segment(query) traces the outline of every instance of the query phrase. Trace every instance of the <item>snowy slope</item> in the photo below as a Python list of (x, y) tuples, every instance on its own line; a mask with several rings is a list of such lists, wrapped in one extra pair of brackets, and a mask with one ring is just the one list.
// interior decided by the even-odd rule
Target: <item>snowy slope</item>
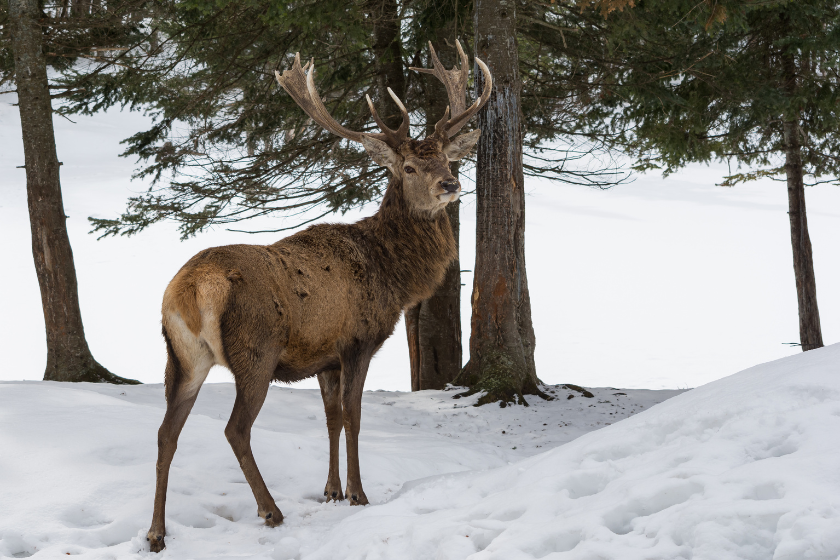
[[(70, 553), (85, 558), (129, 558), (143, 547), (151, 516), (157, 431), (165, 408), (162, 385), (126, 386), (25, 382), (0, 385), (0, 554), (56, 558)], [(311, 544), (325, 538), (340, 520), (363, 511), (345, 504), (323, 504), (322, 490), (326, 481), (328, 453), (324, 411), (319, 391), (272, 386), (254, 428), (253, 448), (264, 477), (287, 521), (275, 532), (261, 526), (253, 497), (223, 433), (236, 394), (232, 383), (205, 384), (182, 435), (172, 468), (167, 509), (167, 558), (217, 558), (235, 554), (268, 558), (284, 537)], [(643, 410), (681, 391), (593, 389), (591, 399), (574, 390), (551, 388), (558, 398), (550, 403), (535, 398), (532, 407), (471, 407), (476, 397), (453, 401), (454, 392), (432, 391), (413, 393), (364, 392), (360, 449), (363, 483), (372, 504), (387, 502), (407, 481), (453, 472), (499, 467), (556, 446), (616, 420)], [(342, 481), (346, 469), (342, 444)]]
[(317, 391), (272, 387), (254, 432), (254, 452), (268, 485), (287, 520), (274, 530), (260, 525), (254, 501), (222, 432), (234, 395), (228, 384), (206, 385), (181, 438), (172, 471), (167, 512), (168, 548), (159, 556), (150, 555), (144, 538), (151, 515), (156, 430), (163, 412), (161, 386), (117, 387), (29, 382), (0, 385), (0, 555), (54, 559), (69, 554), (87, 558), (251, 558), (285, 560), (523, 559), (832, 559), (840, 556), (840, 344), (752, 368), (651, 406), (675, 393), (597, 389), (592, 399), (559, 386), (555, 402), (534, 401), (534, 407), (468, 407), (469, 401), (449, 399), (451, 392), (390, 393), (377, 391), (364, 393), (361, 453), (363, 482), (373, 505), (363, 508), (321, 503), (328, 459), (323, 411)]
[(569, 444), (524, 461), (488, 472), (449, 475), (411, 485), (388, 503), (343, 520), (326, 542), (305, 558), (377, 559), (381, 558), (490, 559), (690, 559), (694, 560), (763, 559), (836, 559), (840, 553), (840, 344), (758, 366), (673, 398), (644, 413), (585, 436)]

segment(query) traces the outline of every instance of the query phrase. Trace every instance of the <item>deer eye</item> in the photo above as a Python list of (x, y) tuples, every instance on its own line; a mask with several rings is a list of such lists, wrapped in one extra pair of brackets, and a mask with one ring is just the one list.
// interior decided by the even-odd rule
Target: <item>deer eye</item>
[(404, 170), (407, 174), (411, 174), (416, 172), (416, 171), (413, 167), (409, 166), (405, 166)]

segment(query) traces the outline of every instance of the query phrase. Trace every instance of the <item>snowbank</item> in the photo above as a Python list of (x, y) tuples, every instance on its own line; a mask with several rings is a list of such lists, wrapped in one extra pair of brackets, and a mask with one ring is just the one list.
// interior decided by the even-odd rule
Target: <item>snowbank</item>
[[(0, 383), (0, 555), (54, 559), (69, 554), (89, 558), (253, 558), (283, 560), (358, 559), (665, 559), (836, 559), (840, 553), (840, 344), (755, 367), (647, 408), (674, 393), (598, 389), (592, 398), (558, 387), (558, 400), (529, 407), (467, 407), (444, 392), (399, 393), (367, 392), (364, 396), (360, 455), (366, 492), (374, 505), (363, 508), (323, 503), (320, 493), (326, 478), (327, 451), (323, 412), (317, 391), (273, 387), (255, 430), (253, 451), (286, 521), (274, 530), (260, 525), (253, 498), (221, 431), (234, 398), (231, 385), (206, 385), (185, 429), (173, 465), (167, 510), (168, 548), (157, 557), (148, 552), (145, 536), (151, 513), (156, 429), (164, 411), (161, 386), (109, 387), (39, 383)], [(555, 445), (644, 408), (644, 411), (551, 449)]]
[(305, 558), (424, 559), (637, 559), (836, 559), (840, 553), (840, 345), (833, 346), (758, 366), (668, 400), (648, 411), (533, 458), (484, 473), (451, 474), (410, 486), (388, 503), (343, 520), (324, 545)]
[[(36, 382), (0, 383), (0, 556), (55, 558), (78, 554), (82, 558), (128, 558), (148, 555), (145, 533), (151, 520), (157, 430), (165, 410), (162, 385), (122, 386)], [(285, 517), (284, 525), (274, 531), (261, 525), (253, 497), (223, 433), (235, 397), (234, 387), (229, 384), (205, 384), (182, 434), (172, 468), (167, 506), (167, 549), (159, 558), (297, 558), (323, 541), (342, 519), (363, 512), (362, 508), (323, 503), (322, 493), (327, 474), (328, 448), (324, 413), (319, 391), (273, 386), (255, 425), (252, 446), (262, 473)], [(451, 400), (452, 392), (434, 391), (407, 393), (376, 391), (364, 392), (360, 450), (363, 483), (372, 504), (387, 502), (406, 482), (447, 473), (500, 467), (536, 454), (639, 411), (680, 392), (664, 391), (592, 389), (593, 397), (587, 398), (577, 391), (555, 387), (556, 401), (535, 400), (532, 407), (471, 407), (476, 398)], [(346, 470), (342, 447), (342, 477)]]

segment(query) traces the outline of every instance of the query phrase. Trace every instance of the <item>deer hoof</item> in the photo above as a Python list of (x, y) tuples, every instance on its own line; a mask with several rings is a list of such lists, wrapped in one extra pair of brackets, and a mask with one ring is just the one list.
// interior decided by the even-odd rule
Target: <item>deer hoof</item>
[(149, 541), (150, 547), (150, 551), (155, 553), (159, 553), (165, 548), (165, 544), (164, 535), (151, 531), (147, 535), (147, 541)]
[(336, 488), (330, 489), (329, 484), (324, 492), (324, 494), (327, 503), (331, 501), (340, 502), (338, 501), (343, 501), (345, 497), (340, 488)]
[(360, 492), (351, 493), (349, 492), (347, 493), (350, 501), (350, 505), (368, 505), (369, 502), (364, 492), (360, 491)]
[(271, 527), (275, 527), (279, 525), (283, 522), (283, 515), (279, 510), (275, 509), (275, 511), (269, 512), (264, 513), (259, 515), (265, 519), (265, 525)]

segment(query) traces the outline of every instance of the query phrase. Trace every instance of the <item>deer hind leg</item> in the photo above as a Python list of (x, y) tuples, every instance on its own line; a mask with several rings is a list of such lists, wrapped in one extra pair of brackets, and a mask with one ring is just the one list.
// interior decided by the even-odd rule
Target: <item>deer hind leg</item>
[(330, 454), (328, 478), (324, 493), (327, 502), (345, 500), (341, 488), (341, 483), (339, 471), (339, 440), (343, 424), (343, 419), (341, 397), (341, 370), (332, 370), (317, 374), (325, 409), (327, 426), (329, 437), (329, 446)]
[(259, 471), (252, 452), (250, 440), (252, 426), (264, 402), (270, 383), (273, 370), (263, 368), (266, 374), (253, 377), (239, 375), (234, 371), (237, 392), (233, 410), (229, 421), (225, 429), (225, 434), (237, 458), (244, 475), (252, 490), (258, 506), (258, 515), (264, 519), (266, 525), (273, 527), (283, 522), (283, 516), (270, 493)]
[(358, 448), (358, 438), (360, 427), (361, 401), (365, 379), (372, 354), (361, 349), (354, 349), (342, 355), (341, 394), (342, 409), (347, 451), (347, 485), (344, 496), (349, 499), (351, 505), (367, 505), (369, 502), (363, 490), (360, 475)]
[(165, 373), (167, 409), (158, 433), (158, 457), (156, 465), (156, 488), (152, 523), (147, 535), (152, 552), (160, 552), (165, 546), (165, 506), (170, 466), (176, 450), (178, 438), (197, 397), (200, 388), (214, 362), (212, 354), (207, 346), (196, 337), (191, 340), (184, 340), (180, 333), (174, 332), (174, 341), (181, 351), (177, 354), (173, 346), (173, 341), (164, 329), (168, 356)]

